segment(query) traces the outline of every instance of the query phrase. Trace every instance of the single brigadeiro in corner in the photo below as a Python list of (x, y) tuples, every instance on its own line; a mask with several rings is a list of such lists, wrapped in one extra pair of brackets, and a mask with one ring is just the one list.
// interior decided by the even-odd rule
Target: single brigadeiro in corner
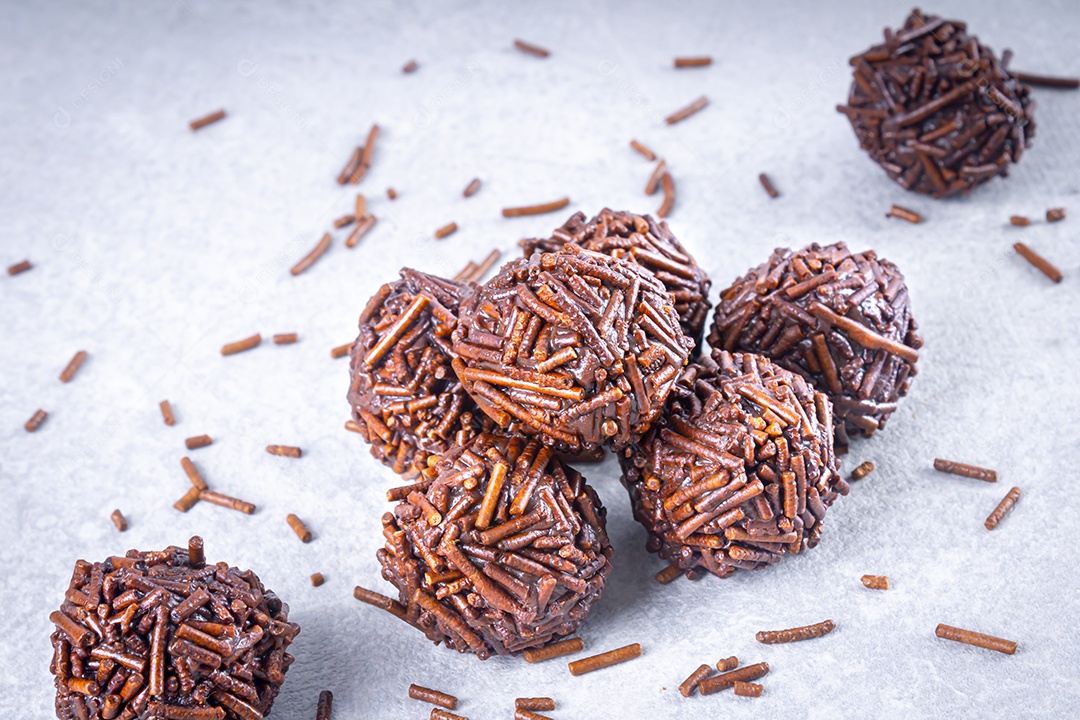
[(401, 271), (401, 280), (384, 284), (368, 303), (359, 319), (359, 335), (351, 350), (349, 402), (353, 409), (353, 427), (371, 444), (371, 454), (397, 472), (411, 478), (428, 467), (428, 462), (456, 444), (463, 444), (483, 430), (493, 428), (493, 424), (469, 396), (449, 365), (454, 356), (450, 337), (456, 325), (458, 305), (477, 286), (439, 278), (406, 268)]
[(895, 265), (870, 251), (852, 253), (843, 242), (823, 247), (815, 243), (797, 252), (784, 248), (775, 250), (767, 262), (753, 269), (721, 293), (708, 341), (713, 348), (760, 354), (811, 381), (816, 389), (827, 394), (833, 403), (836, 420), (836, 450), (847, 453), (850, 435), (870, 436), (883, 426), (914, 378), (922, 340), (918, 335), (903, 275)]
[(673, 296), (683, 332), (695, 342), (694, 356), (700, 352), (707, 315), (710, 305), (708, 297), (712, 281), (670, 231), (666, 222), (658, 222), (650, 216), (615, 211), (605, 208), (593, 219), (586, 221), (586, 216), (580, 212), (574, 214), (547, 239), (524, 239), (520, 243), (526, 257), (537, 251), (556, 252), (569, 242), (588, 250), (631, 261), (651, 270)]
[(265, 588), (252, 570), (241, 571), (224, 563), (206, 565), (201, 537), (193, 537), (186, 548), (171, 547), (155, 552), (130, 551), (123, 557), (111, 557), (97, 564), (78, 560), (62, 606), (49, 617), (57, 628), (51, 638), (54, 654), (49, 670), (55, 676), (57, 717), (65, 720), (92, 718), (188, 718), (202, 720), (257, 720), (268, 714), (294, 658), (285, 651), (301, 628), (288, 620), (288, 606)]
[(722, 578), (740, 570), (762, 569), (818, 544), (827, 509), (840, 494), (848, 494), (848, 484), (838, 475), (839, 464), (834, 452), (830, 402), (824, 394), (815, 391), (805, 380), (758, 355), (718, 351), (685, 368), (664, 415), (640, 443), (621, 452), (622, 480), (630, 494), (634, 516), (648, 531), (647, 549), (683, 570), (702, 569)]
[(386, 547), (377, 551), (384, 578), (399, 589), (400, 605), (392, 600), (381, 605), (424, 632), (430, 640), (484, 659), (493, 654), (506, 655), (546, 645), (574, 632), (600, 596), (611, 567), (612, 550), (605, 529), (605, 509), (579, 473), (562, 463), (537, 439), (484, 433), (464, 447), (456, 447), (437, 461), (435, 479), (388, 491), (388, 497), (401, 502), (383, 518)]
[(850, 59), (855, 71), (847, 105), (836, 108), (849, 118), (863, 148), (903, 188), (940, 198), (966, 192), (998, 175), (1007, 176), (1010, 163), (1017, 162), (1035, 134), (1034, 105), (1029, 89), (1007, 70), (1009, 51), (999, 61), (992, 49), (979, 43), (977, 37), (968, 34), (965, 23), (923, 14), (915, 8), (899, 31), (885, 30), (885, 41)]
[(502, 429), (539, 436), (545, 443), (561, 451), (576, 453), (593, 451), (610, 441), (617, 449), (641, 435), (659, 415), (671, 387), (693, 349), (693, 341), (684, 335), (667, 290), (651, 272), (640, 265), (569, 244), (556, 253), (539, 252), (504, 265), (497, 275), (461, 304), (459, 324), (453, 335), (454, 370), (478, 404)]

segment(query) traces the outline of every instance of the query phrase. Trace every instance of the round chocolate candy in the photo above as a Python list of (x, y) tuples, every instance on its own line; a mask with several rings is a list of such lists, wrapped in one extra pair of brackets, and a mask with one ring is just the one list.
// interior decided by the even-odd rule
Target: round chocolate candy
[(57, 717), (63, 720), (86, 718), (189, 718), (193, 720), (252, 720), (268, 714), (294, 658), (285, 651), (301, 628), (288, 620), (288, 606), (265, 588), (253, 571), (241, 571), (224, 563), (205, 565), (201, 538), (194, 537), (186, 549), (175, 547), (153, 552), (130, 551), (123, 557), (111, 557), (100, 563), (77, 562), (63, 605), (49, 617), (57, 628), (51, 638), (54, 654), (50, 670), (55, 677)]
[(478, 404), (498, 425), (511, 431), (537, 435), (550, 446), (572, 453), (593, 451), (609, 440), (619, 448), (646, 431), (660, 413), (666, 398), (694, 343), (683, 334), (671, 298), (660, 281), (642, 266), (569, 244), (557, 253), (540, 252), (506, 264), (496, 276), (462, 304), (453, 347), (458, 356), (452, 367)]
[(457, 322), (457, 309), (463, 296), (471, 291), (469, 285), (439, 278), (406, 268), (401, 271), (401, 280), (383, 285), (368, 303), (359, 319), (359, 335), (351, 350), (349, 402), (353, 409), (353, 428), (371, 443), (372, 454), (395, 471), (411, 477), (426, 468), (429, 457), (440, 455), (455, 443), (462, 444), (493, 424), (477, 407), (449, 366), (454, 356), (449, 338)]
[(647, 549), (685, 571), (705, 570), (723, 578), (740, 569), (762, 569), (779, 561), (787, 553), (797, 553), (818, 543), (826, 510), (839, 494), (847, 494), (848, 486), (839, 475), (839, 464), (834, 453), (830, 402), (825, 395), (814, 391), (804, 379), (757, 355), (717, 351), (685, 369), (663, 419), (637, 445), (620, 453), (624, 483), (630, 494), (634, 516), (648, 531)]
[(767, 262), (753, 269), (722, 292), (709, 337), (710, 346), (731, 351), (759, 353), (812, 381), (818, 390), (827, 394), (833, 402), (837, 423), (836, 445), (840, 452), (847, 452), (851, 433), (869, 437), (884, 426), (901, 396), (905, 395), (914, 376), (922, 340), (918, 337), (903, 276), (895, 265), (870, 251), (852, 254), (843, 242), (824, 247), (814, 244), (798, 252), (777, 248)]
[(580, 212), (576, 213), (547, 239), (524, 239), (520, 243), (526, 257), (537, 251), (556, 252), (567, 244), (575, 244), (583, 248), (636, 263), (652, 271), (672, 295), (684, 334), (695, 341), (695, 355), (699, 352), (708, 311), (711, 306), (708, 297), (712, 281), (671, 232), (665, 220), (658, 223), (649, 215), (642, 216), (605, 208), (594, 218), (586, 222), (586, 216)]
[(848, 116), (863, 149), (903, 188), (940, 198), (967, 192), (997, 176), (1006, 176), (1010, 163), (1017, 162), (1035, 134), (1034, 104), (1029, 87), (1021, 84), (989, 47), (980, 44), (975, 36), (968, 34), (965, 23), (922, 14), (915, 8), (900, 30), (885, 29), (885, 41), (850, 59), (854, 69), (848, 104), (837, 109)]
[(388, 496), (402, 502), (383, 518), (386, 547), (377, 553), (385, 578), (399, 589), (403, 619), (423, 631), (431, 641), (487, 659), (491, 654), (508, 655), (547, 644), (574, 632), (600, 596), (609, 572), (612, 551), (605, 529), (605, 508), (577, 471), (560, 463), (551, 449), (534, 438), (483, 433), (466, 446), (455, 447), (437, 462), (435, 478), (389, 491)]

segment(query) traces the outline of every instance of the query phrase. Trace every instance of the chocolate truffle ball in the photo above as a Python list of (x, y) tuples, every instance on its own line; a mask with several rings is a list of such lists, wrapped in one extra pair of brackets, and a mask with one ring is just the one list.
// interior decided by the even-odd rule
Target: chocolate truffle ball
[(123, 557), (111, 557), (100, 563), (77, 562), (62, 607), (49, 616), (57, 629), (51, 637), (54, 654), (50, 669), (56, 680), (56, 715), (63, 720), (91, 718), (183, 718), (193, 720), (254, 720), (268, 714), (294, 658), (285, 651), (301, 628), (288, 620), (288, 606), (266, 589), (252, 570), (241, 571), (224, 563), (205, 565), (201, 538), (194, 537), (186, 549), (175, 547), (153, 552), (130, 551)]
[(850, 120), (862, 147), (903, 188), (940, 198), (966, 192), (998, 175), (1007, 176), (1009, 164), (1017, 162), (1035, 134), (1034, 107), (1029, 88), (1018, 81), (990, 49), (968, 34), (965, 23), (923, 14), (916, 8), (899, 31), (885, 30), (885, 41), (850, 59), (855, 69), (847, 106), (837, 106)]
[(895, 265), (870, 251), (852, 254), (843, 242), (824, 247), (814, 244), (798, 252), (777, 248), (767, 262), (750, 271), (721, 294), (709, 338), (710, 346), (731, 351), (759, 353), (807, 379), (832, 399), (837, 423), (837, 450), (847, 452), (849, 434), (868, 436), (881, 429), (914, 378), (922, 339), (918, 337), (903, 276)]
[(679, 316), (684, 334), (695, 341), (695, 357), (700, 349), (707, 314), (711, 305), (708, 299), (711, 281), (671, 232), (664, 221), (658, 223), (649, 215), (640, 216), (627, 212), (617, 212), (606, 208), (586, 223), (586, 216), (580, 212), (575, 214), (548, 239), (524, 239), (520, 243), (526, 257), (537, 251), (556, 252), (569, 243), (594, 251), (636, 263), (652, 271), (674, 297), (674, 307)]
[(605, 530), (605, 511), (596, 495), (576, 471), (563, 465), (539, 439), (484, 433), (465, 446), (455, 447), (437, 462), (435, 478), (388, 492), (388, 497), (402, 502), (383, 518), (386, 547), (377, 552), (384, 576), (399, 589), (404, 619), (423, 631), (431, 641), (487, 659), (491, 654), (507, 655), (542, 646), (574, 632), (600, 596), (610, 569), (612, 551)]
[(804, 379), (757, 355), (719, 351), (688, 367), (681, 376), (675, 396), (663, 418), (637, 446), (622, 452), (623, 482), (630, 492), (634, 516), (648, 531), (647, 549), (684, 570), (700, 568), (722, 578), (740, 569), (762, 569), (779, 561), (787, 553), (797, 553), (818, 543), (826, 510), (848, 487), (838, 473), (839, 465), (833, 450), (831, 406), (826, 396), (815, 391)]
[(385, 464), (410, 477), (427, 466), (428, 458), (443, 453), (455, 443), (462, 444), (493, 424), (477, 407), (449, 366), (454, 355), (449, 338), (457, 322), (457, 309), (463, 296), (471, 292), (470, 285), (439, 278), (406, 268), (401, 271), (401, 280), (383, 285), (368, 303), (359, 319), (359, 335), (351, 350), (349, 399), (356, 429), (371, 443), (371, 453)]
[(647, 430), (660, 411), (694, 343), (682, 333), (670, 295), (652, 273), (642, 266), (569, 244), (558, 253), (541, 252), (506, 264), (496, 276), (462, 304), (453, 347), (459, 357), (453, 361), (454, 370), (483, 410), (502, 428), (538, 436), (548, 445), (569, 452), (591, 451), (610, 439), (619, 448)]

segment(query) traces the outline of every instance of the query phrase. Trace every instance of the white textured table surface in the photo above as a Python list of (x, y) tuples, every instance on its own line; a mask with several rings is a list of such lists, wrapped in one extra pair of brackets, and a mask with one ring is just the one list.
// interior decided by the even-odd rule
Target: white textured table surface
[[(461, 696), (460, 712), (474, 719), (509, 717), (515, 695), (552, 695), (560, 718), (677, 717), (1059, 717), (1080, 715), (1080, 583), (1077, 579), (1078, 383), (1080, 93), (1036, 89), (1038, 136), (1009, 178), (947, 203), (906, 194), (861, 154), (846, 119), (834, 111), (850, 82), (846, 60), (905, 17), (905, 3), (535, 3), (459, 2), (423, 8), (400, 4), (164, 2), (4, 4), (0, 36), (0, 264), (32, 260), (31, 272), (0, 279), (0, 718), (51, 716), (49, 612), (60, 603), (74, 561), (205, 538), (208, 557), (252, 568), (289, 604), (303, 630), (274, 717), (312, 718), (319, 689), (335, 692), (337, 718), (426, 718), (429, 707), (405, 697), (411, 681)], [(844, 240), (855, 249), (873, 247), (903, 268), (926, 343), (917, 380), (884, 434), (855, 446), (844, 467), (872, 458), (879, 469), (832, 508), (821, 546), (766, 572), (660, 586), (612, 462), (583, 469), (606, 503), (617, 556), (605, 595), (581, 631), (590, 652), (641, 641), (640, 660), (574, 679), (560, 660), (533, 667), (514, 659), (479, 660), (432, 646), (415, 630), (351, 598), (355, 583), (386, 590), (375, 560), (384, 490), (395, 478), (346, 430), (347, 360), (330, 360), (329, 349), (354, 337), (356, 317), (368, 296), (403, 264), (450, 274), (495, 246), (511, 254), (519, 237), (547, 233), (573, 211), (611, 207), (653, 212), (660, 201), (641, 195), (651, 166), (626, 146), (636, 137), (667, 158), (680, 193), (671, 226), (721, 288), (777, 246)], [(1016, 68), (1076, 75), (1080, 7), (1075, 2), (1013, 3), (970, 1), (925, 8), (964, 19), (986, 44), (1014, 49)], [(360, 185), (380, 223), (358, 249), (345, 250), (340, 231), (327, 255), (298, 279), (286, 272), (355, 198), (332, 180), (373, 121), (383, 127), (373, 169)], [(773, 667), (762, 699), (679, 697), (675, 686), (699, 664), (732, 654)], [(213, 487), (257, 503), (253, 517), (202, 503), (184, 516), (170, 506), (188, 484), (179, 465), (185, 437), (204, 433), (216, 443), (191, 454)], [(939, 621), (1016, 639), (1020, 650), (1011, 657), (936, 639)], [(838, 627), (825, 639), (786, 646), (758, 646), (753, 632), (828, 618)], [(221, 358), (220, 345), (253, 333), (299, 332), (300, 343)], [(996, 467), (1003, 478), (996, 486), (934, 473), (934, 455)], [(1055, 286), (1010, 250), (1019, 237), (1058, 263), (1067, 278)], [(557, 215), (505, 221), (498, 209), (566, 195), (573, 205)], [(1012, 514), (991, 534), (981, 522), (1014, 483), (1025, 492)], [(1039, 216), (1056, 205), (1073, 213), (1065, 222), (1012, 229), (1009, 214)], [(673, 128), (661, 119), (703, 93), (710, 108)], [(928, 218), (916, 226), (882, 216), (893, 201), (912, 207)], [(306, 519), (317, 537), (303, 546), (284, 523), (289, 511)], [(673, 71), (674, 55), (713, 54), (711, 68)], [(79, 348), (91, 356), (71, 385), (56, 376)], [(186, 122), (222, 106), (227, 120), (192, 134)], [(895, 589), (871, 593), (858, 583), (862, 573), (889, 574)], [(512, 50), (515, 36), (549, 47), (546, 61)], [(266, 455), (268, 442), (303, 446), (300, 461)], [(767, 170), (784, 195), (770, 201), (755, 178)], [(51, 414), (35, 435), (21, 427), (38, 406)], [(156, 405), (171, 399), (179, 422), (164, 427)], [(119, 536), (107, 517), (119, 506), (132, 526)], [(441, 243), (431, 233), (453, 219), (462, 229)], [(476, 175), (485, 183), (468, 201), (460, 191)], [(411, 57), (421, 64), (413, 76), (399, 71)]]

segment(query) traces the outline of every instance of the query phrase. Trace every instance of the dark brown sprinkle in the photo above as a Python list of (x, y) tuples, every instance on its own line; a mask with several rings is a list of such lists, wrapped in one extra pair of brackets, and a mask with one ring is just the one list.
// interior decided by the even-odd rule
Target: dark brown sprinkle
[(332, 713), (333, 695), (330, 690), (322, 690), (319, 695), (315, 720), (331, 720)]
[(168, 400), (162, 400), (159, 405), (163, 420), (166, 425), (171, 426), (175, 425), (175, 417), (171, 405)]
[(457, 231), (458, 227), (455, 222), (451, 222), (436, 230), (434, 235), (436, 239), (442, 239), (452, 234)]
[(1017, 648), (1017, 642), (941, 624), (936, 627), (936, 635), (941, 638), (976, 646), (1010, 655), (1014, 654)]
[[(155, 552), (129, 551), (125, 557), (112, 557), (97, 563), (77, 561), (64, 603), (49, 616), (57, 628), (51, 638), (54, 653), (50, 671), (55, 676), (57, 716), (63, 718), (107, 717), (112, 718), (156, 717), (177, 720), (256, 720), (268, 714), (293, 658), (286, 651), (301, 628), (288, 620), (288, 607), (250, 571), (242, 571), (225, 563), (207, 566), (200, 550), (171, 547)], [(188, 546), (202, 549), (195, 537)]]
[(419, 68), (419, 63), (415, 60), (410, 60), (402, 67), (402, 72), (406, 74), (410, 74), (414, 72)]
[(208, 489), (208, 485), (202, 477), (190, 459), (186, 457), (181, 458), (181, 465), (189, 479), (193, 487), (202, 490)]
[(649, 148), (635, 139), (630, 140), (630, 146), (649, 161), (655, 161), (657, 158), (656, 154)]
[(648, 196), (654, 194), (659, 187), (661, 179), (666, 171), (666, 161), (662, 158), (655, 167), (647, 182), (645, 188), (645, 192)]
[(477, 193), (481, 187), (481, 180), (478, 178), (474, 178), (467, 185), (463, 192), (464, 197), (468, 198), (471, 197)]
[(202, 568), (205, 564), (204, 542), (202, 537), (197, 535), (189, 538), (188, 547), (189, 564), (194, 568)]
[(661, 584), (669, 584), (683, 575), (683, 570), (677, 565), (672, 564), (655, 574), (654, 579)]
[(902, 219), (914, 224), (922, 223), (923, 217), (919, 213), (904, 207), (893, 204), (885, 216)]
[(89, 354), (85, 351), (78, 351), (62, 372), (60, 376), (60, 380), (65, 383), (70, 382), (78, 371)]
[(730, 656), (717, 662), (716, 667), (718, 672), (723, 673), (734, 669), (738, 667), (739, 661), (736, 656)]
[(463, 716), (435, 707), (430, 711), (429, 720), (470, 720)]
[(1051, 88), (1068, 89), (1075, 89), (1080, 88), (1080, 78), (1066, 77), (1059, 77), (1039, 75), (1018, 71), (1012, 73), (1018, 81), (1024, 84)]
[(663, 219), (668, 217), (674, 206), (676, 198), (674, 181), (670, 173), (666, 172), (661, 176), (661, 184), (663, 191), (663, 200), (661, 205), (657, 211), (657, 216)]
[(354, 248), (364, 236), (373, 228), (377, 221), (376, 215), (366, 215), (359, 223), (346, 240), (344, 245), (348, 248)]
[(1007, 69), (1005, 58), (999, 61), (990, 47), (980, 44), (975, 36), (969, 35), (965, 24), (922, 13), (915, 8), (898, 31), (886, 30), (886, 41), (850, 59), (854, 74), (847, 104), (836, 108), (847, 115), (864, 150), (903, 188), (941, 198), (967, 192), (997, 176), (1006, 176), (1010, 164), (1017, 162), (1035, 134), (1034, 107), (1029, 88)]
[(1056, 222), (1065, 219), (1066, 215), (1066, 208), (1051, 208), (1046, 211), (1046, 222)]
[(994, 530), (1007, 513), (1011, 510), (1020, 497), (1021, 491), (1019, 487), (1013, 487), (996, 507), (993, 512), (989, 515), (984, 524), (987, 530)]
[(719, 674), (703, 680), (699, 685), (699, 690), (702, 695), (711, 694), (732, 687), (735, 682), (747, 682), (761, 678), (769, 672), (769, 666), (767, 662), (762, 662)]
[(860, 580), (864, 586), (870, 589), (885, 590), (889, 590), (889, 579), (887, 576), (867, 575), (863, 575)]
[(356, 216), (352, 214), (348, 214), (338, 218), (333, 221), (333, 225), (335, 229), (341, 229), (355, 222)]
[(48, 416), (47, 412), (39, 408), (24, 425), (26, 431), (31, 433), (37, 431), (38, 429)]
[(354, 587), (354, 598), (369, 605), (382, 609), (392, 614), (401, 619), (406, 620), (406, 608), (396, 601), (386, 596), (359, 586)]
[(680, 694), (684, 697), (689, 697), (698, 687), (701, 681), (713, 675), (714, 671), (711, 665), (706, 664), (702, 664), (681, 683), (679, 687)]
[(871, 461), (865, 461), (852, 470), (850, 477), (851, 481), (857, 481), (862, 479), (874, 470), (876, 465)]
[(831, 633), (836, 624), (831, 620), (826, 620), (812, 625), (777, 631), (759, 631), (755, 637), (758, 642), (765, 644), (774, 644), (796, 642), (820, 637)]
[(1021, 226), (1021, 227), (1030, 225), (1030, 218), (1023, 216), (1014, 215), (1010, 217), (1010, 223), (1015, 226)]
[(110, 518), (116, 528), (120, 532), (125, 532), (128, 528), (127, 520), (119, 509), (114, 509), (110, 516)]
[(396, 200), (398, 197), (398, 192), (392, 187), (387, 187), (386, 194), (389, 200)]
[(669, 125), (675, 124), (687, 118), (705, 108), (709, 102), (706, 96), (701, 96), (690, 104), (665, 118), (665, 123)]
[(641, 655), (641, 646), (637, 642), (603, 653), (571, 662), (568, 666), (571, 674), (576, 676), (602, 669), (634, 659)]
[(521, 51), (544, 59), (550, 55), (549, 51), (536, 45), (518, 39), (514, 41), (514, 46)]
[(568, 197), (564, 197), (551, 202), (527, 206), (513, 207), (502, 208), (502, 216), (507, 218), (543, 214), (559, 210), (567, 206), (570, 202)]
[(331, 354), (332, 359), (338, 359), (342, 357), (348, 356), (353, 345), (353, 342), (349, 342), (333, 348), (332, 347)]
[(733, 686), (735, 695), (745, 697), (760, 697), (763, 692), (763, 686), (759, 684), (740, 681), (735, 681)]
[(771, 181), (767, 174), (761, 173), (759, 176), (759, 180), (762, 186), (771, 198), (777, 198), (780, 194)]
[(192, 131), (198, 130), (208, 125), (226, 118), (226, 112), (222, 109), (205, 116), (192, 121), (189, 124)]
[(301, 448), (293, 446), (275, 445), (267, 445), (266, 450), (269, 454), (295, 458), (300, 458), (302, 454)]
[(325, 579), (322, 573), (316, 572), (311, 575), (311, 583), (313, 587), (318, 587), (325, 583)]
[(524, 650), (523, 657), (528, 663), (534, 663), (541, 662), (581, 651), (584, 647), (584, 641), (580, 638), (572, 638), (553, 643), (544, 647)]
[(286, 519), (289, 525), (300, 540), (304, 543), (309, 543), (312, 539), (312, 533), (297, 515), (289, 513)]
[(695, 56), (691, 57), (676, 57), (674, 61), (674, 68), (691, 68), (708, 66), (712, 64), (712, 60), (711, 56)]
[(296, 343), (298, 339), (297, 333), (283, 333), (273, 335), (273, 342), (278, 345), (291, 344)]
[(32, 263), (28, 260), (25, 260), (7, 267), (8, 276), (14, 276), (29, 270), (33, 267)]
[(997, 482), (997, 474), (995, 470), (980, 467), (947, 460), (939, 458), (935, 458), (933, 462), (934, 469), (941, 472), (947, 473), (980, 480), (987, 482)]
[(311, 251), (295, 265), (291, 268), (290, 272), (293, 276), (297, 276), (304, 272), (320, 258), (329, 248), (331, 243), (332, 237), (330, 233), (325, 233), (321, 239)]
[(213, 441), (211, 437), (204, 434), (205, 435), (196, 436), (185, 439), (185, 445), (188, 450), (192, 450), (197, 449), (211, 445)]
[(227, 356), (252, 349), (259, 346), (262, 339), (260, 334), (256, 334), (243, 340), (225, 344), (220, 351), (223, 356)]
[(553, 720), (549, 716), (543, 715), (533, 711), (524, 709), (515, 709), (514, 720)]
[(408, 689), (408, 696), (411, 698), (443, 707), (452, 710), (456, 709), (458, 699), (454, 696), (435, 690), (423, 687), (415, 684), (411, 684)]
[(549, 697), (534, 697), (530, 698), (515, 698), (515, 710), (541, 711), (552, 711), (556, 709), (556, 705), (555, 700)]
[(210, 490), (199, 490), (199, 499), (217, 505), (241, 512), (250, 515), (254, 513), (257, 507), (254, 504)]

